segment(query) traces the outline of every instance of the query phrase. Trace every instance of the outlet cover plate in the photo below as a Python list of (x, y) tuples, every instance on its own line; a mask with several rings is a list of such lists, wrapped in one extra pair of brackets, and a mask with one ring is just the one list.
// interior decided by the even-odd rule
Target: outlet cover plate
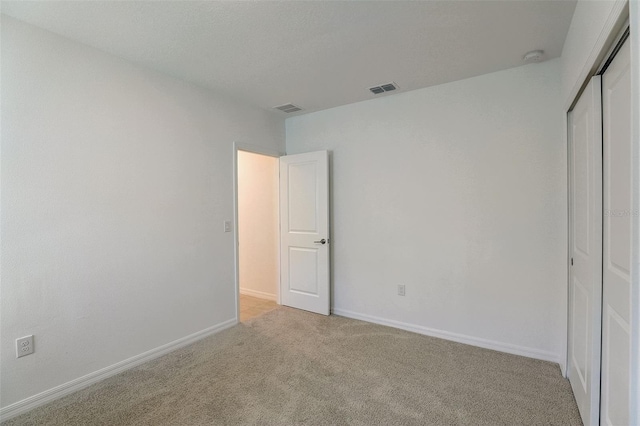
[(16, 339), (16, 354), (17, 358), (32, 354), (34, 351), (34, 346), (33, 335), (29, 335), (18, 339)]

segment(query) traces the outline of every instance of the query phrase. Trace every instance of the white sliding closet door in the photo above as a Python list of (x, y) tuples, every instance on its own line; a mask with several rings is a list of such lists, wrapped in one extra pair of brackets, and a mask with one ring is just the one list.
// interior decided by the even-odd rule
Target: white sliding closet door
[(603, 206), (604, 210), (603, 247), (603, 280), (602, 379), (601, 424), (606, 425), (630, 425), (630, 357), (631, 289), (631, 208), (632, 204), (631, 165), (632, 158), (631, 117), (630, 40), (627, 40), (602, 76), (603, 128)]
[(570, 275), (570, 287), (569, 348), (569, 378), (584, 425), (589, 426), (597, 425), (599, 420), (600, 394), (601, 315), (602, 299), (602, 132), (601, 109), (601, 78), (597, 76), (592, 79), (569, 115), (570, 143), (570, 220), (571, 224), (570, 251), (571, 258)]

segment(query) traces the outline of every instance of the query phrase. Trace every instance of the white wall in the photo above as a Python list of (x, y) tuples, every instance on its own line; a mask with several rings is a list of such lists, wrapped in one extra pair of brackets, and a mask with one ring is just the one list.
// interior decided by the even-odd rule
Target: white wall
[(244, 151), (238, 151), (238, 229), (239, 251), (239, 285), (241, 293), (276, 301), (279, 281), (279, 237), (278, 233), (279, 227), (279, 171), (279, 162), (277, 158)]
[[(332, 230), (334, 312), (535, 357), (561, 361), (566, 284), (566, 148), (562, 132), (559, 59), (438, 86), (390, 96), (287, 119), (287, 154), (324, 149), (333, 151)], [(396, 285), (406, 284), (406, 297), (396, 296)]]
[[(191, 85), (139, 68), (120, 59), (2, 16), (2, 91), (1, 334), (1, 405), (5, 407), (59, 385), (198, 332), (235, 322), (235, 299), (233, 233), (223, 233), (223, 220), (233, 219), (233, 141), (240, 141), (284, 151), (284, 122), (262, 110), (248, 108)], [(15, 359), (15, 338), (34, 333), (36, 354)]]

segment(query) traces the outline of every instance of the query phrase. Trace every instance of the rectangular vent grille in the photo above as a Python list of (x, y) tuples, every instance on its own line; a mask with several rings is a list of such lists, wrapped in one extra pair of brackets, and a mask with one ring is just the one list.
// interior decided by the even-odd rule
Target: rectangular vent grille
[(382, 84), (382, 85), (369, 88), (370, 91), (375, 94), (378, 94), (390, 91), (396, 90), (398, 87), (395, 83), (391, 82), (393, 83)]
[(286, 104), (284, 105), (274, 107), (274, 109), (277, 109), (286, 113), (290, 113), (300, 111), (303, 109), (293, 104)]

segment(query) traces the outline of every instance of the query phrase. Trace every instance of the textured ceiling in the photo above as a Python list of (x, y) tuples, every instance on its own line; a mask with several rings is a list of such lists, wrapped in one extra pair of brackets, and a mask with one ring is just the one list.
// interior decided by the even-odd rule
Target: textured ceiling
[(373, 98), (367, 87), (394, 81), (404, 91), (440, 84), (521, 65), (524, 52), (544, 48), (547, 58), (559, 57), (575, 6), (575, 1), (526, 1), (343, 1), (288, 2), (244, 1), (220, 2), (212, 1), (1, 1), (2, 13), (146, 66), (267, 109), (290, 102), (313, 111)]

